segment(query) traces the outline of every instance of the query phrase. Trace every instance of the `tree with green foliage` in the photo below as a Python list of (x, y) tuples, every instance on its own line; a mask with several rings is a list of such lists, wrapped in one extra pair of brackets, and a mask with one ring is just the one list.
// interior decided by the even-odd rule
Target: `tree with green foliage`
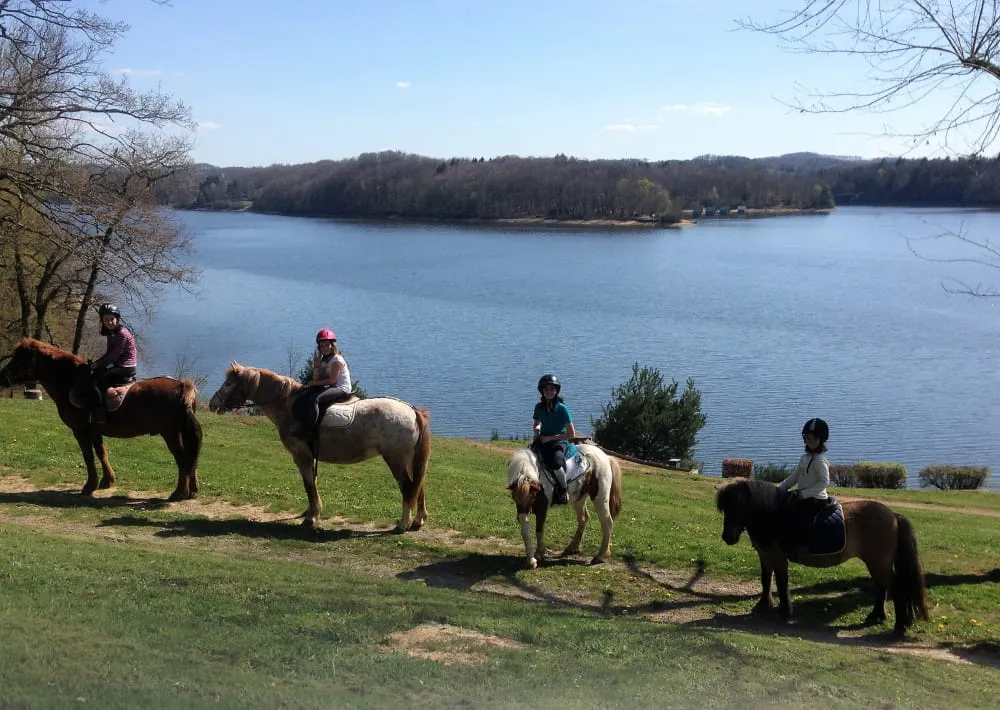
[(706, 417), (701, 411), (701, 392), (695, 388), (693, 379), (689, 378), (684, 391), (678, 395), (678, 381), (665, 384), (664, 376), (656, 369), (634, 363), (630, 380), (613, 390), (611, 401), (602, 407), (602, 416), (592, 422), (594, 439), (602, 446), (617, 452), (655, 462), (667, 462), (670, 458), (692, 459), (698, 431), (706, 424)]

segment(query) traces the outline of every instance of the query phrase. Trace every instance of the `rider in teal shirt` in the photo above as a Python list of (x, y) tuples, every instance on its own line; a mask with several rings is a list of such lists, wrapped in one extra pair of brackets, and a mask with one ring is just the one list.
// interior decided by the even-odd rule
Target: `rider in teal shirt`
[(533, 421), (533, 432), (544, 463), (555, 474), (558, 484), (553, 494), (553, 504), (563, 504), (568, 503), (565, 461), (576, 455), (577, 451), (570, 439), (577, 437), (571, 414), (559, 394), (562, 387), (554, 375), (548, 374), (541, 377), (538, 383), (538, 390), (541, 395), (541, 400), (534, 408)]

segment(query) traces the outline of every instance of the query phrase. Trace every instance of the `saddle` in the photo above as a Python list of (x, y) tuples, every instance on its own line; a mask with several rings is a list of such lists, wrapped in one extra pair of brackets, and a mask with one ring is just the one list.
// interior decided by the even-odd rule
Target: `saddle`
[(795, 560), (804, 556), (838, 556), (846, 546), (846, 525), (842, 506), (835, 498), (830, 497), (825, 504), (815, 515), (806, 538), (793, 539), (787, 534), (778, 542), (790, 559)]
[[(110, 386), (105, 389), (103, 395), (104, 405), (107, 412), (113, 412), (121, 407), (130, 388), (138, 381), (134, 378), (125, 384)], [(80, 401), (78, 392), (75, 387), (70, 392), (69, 399), (71, 404), (78, 409), (90, 409), (87, 405)]]

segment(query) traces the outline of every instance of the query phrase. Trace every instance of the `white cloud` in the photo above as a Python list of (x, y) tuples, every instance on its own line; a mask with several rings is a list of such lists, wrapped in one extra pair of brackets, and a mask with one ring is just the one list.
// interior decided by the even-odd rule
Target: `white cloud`
[(220, 124), (215, 122), (207, 121), (202, 122), (197, 122), (197, 131), (204, 131), (219, 130), (224, 127)]
[(150, 70), (126, 68), (121, 68), (112, 71), (114, 72), (112, 73), (130, 76), (158, 76), (163, 74), (163, 70)]
[(662, 110), (666, 112), (690, 112), (695, 115), (704, 116), (720, 117), (730, 111), (732, 107), (727, 105), (716, 102), (708, 101), (690, 105), (686, 104), (675, 104), (662, 106)]
[(661, 127), (657, 124), (646, 124), (642, 125), (628, 124), (612, 124), (604, 127), (604, 130), (614, 132), (632, 132), (639, 131), (656, 130)]
[(411, 84), (409, 81), (399, 81), (394, 85), (398, 88), (405, 89), (410, 88)]

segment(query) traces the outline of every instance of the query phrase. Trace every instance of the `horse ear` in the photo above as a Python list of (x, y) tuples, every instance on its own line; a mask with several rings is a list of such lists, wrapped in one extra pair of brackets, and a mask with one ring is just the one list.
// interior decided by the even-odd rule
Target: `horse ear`
[(237, 371), (241, 368), (240, 364), (233, 360), (230, 364), (230, 368)]

